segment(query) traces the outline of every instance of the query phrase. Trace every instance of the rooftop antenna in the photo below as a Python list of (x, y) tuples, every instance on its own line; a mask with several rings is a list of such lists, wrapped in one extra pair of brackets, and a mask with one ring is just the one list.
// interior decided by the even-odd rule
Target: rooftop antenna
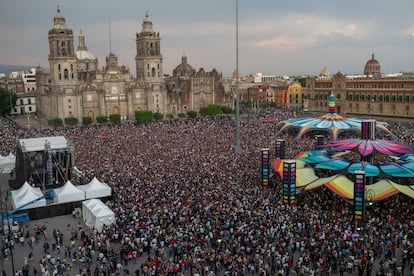
[(109, 20), (109, 53), (112, 54), (111, 39), (111, 23)]

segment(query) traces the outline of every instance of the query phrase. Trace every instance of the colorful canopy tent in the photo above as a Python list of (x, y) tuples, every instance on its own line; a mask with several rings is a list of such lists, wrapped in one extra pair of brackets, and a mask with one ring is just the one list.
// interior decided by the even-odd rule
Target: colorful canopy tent
[(67, 181), (62, 187), (53, 189), (55, 195), (54, 199), (54, 203), (61, 204), (59, 203), (73, 202), (85, 200), (85, 192), (82, 190), (73, 185), (70, 181)]
[(108, 226), (116, 222), (115, 214), (112, 210), (99, 199), (91, 199), (82, 202), (82, 209), (83, 219), (85, 223), (88, 227), (93, 228), (99, 232), (102, 232), (104, 225)]
[[(338, 140), (338, 135), (342, 132), (348, 131), (359, 132), (361, 131), (361, 123), (364, 119), (356, 118), (346, 118), (337, 114), (336, 111), (336, 99), (332, 92), (329, 97), (328, 108), (328, 112), (324, 115), (317, 118), (309, 117), (295, 118), (291, 119), (281, 122), (283, 125), (279, 131), (279, 133), (286, 131), (290, 129), (295, 129), (299, 130), (294, 140), (300, 140), (306, 133), (317, 130), (327, 132), (333, 141)], [(377, 127), (392, 135), (390, 131), (386, 128), (386, 123), (378, 122)]]
[(111, 196), (111, 188), (108, 184), (101, 182), (95, 177), (87, 184), (78, 186), (77, 187), (85, 192), (85, 199), (98, 198), (104, 197)]
[[(375, 121), (364, 121), (361, 128), (363, 133), (362, 139), (352, 139), (328, 142), (324, 149), (315, 150), (301, 153), (296, 156), (297, 167), (296, 176), (296, 187), (298, 192), (301, 189), (308, 191), (325, 185), (330, 190), (344, 198), (349, 199), (353, 199), (354, 187), (353, 179), (349, 179), (344, 173), (353, 174), (357, 171), (364, 170), (367, 177), (375, 177), (384, 178), (374, 183), (367, 183), (366, 188), (367, 197), (369, 201), (378, 201), (396, 194), (400, 192), (410, 197), (414, 198), (414, 186), (408, 186), (399, 184), (389, 178), (407, 178), (414, 177), (414, 161), (413, 146), (398, 144), (392, 141), (380, 140), (375, 140)], [(332, 176), (321, 178), (316, 175), (314, 169), (328, 170), (337, 173)], [(283, 166), (284, 160), (274, 160), (273, 167), (275, 171), (282, 177)], [(384, 163), (377, 162), (374, 155), (385, 155), (388, 159), (381, 159), (389, 161)], [(345, 157), (354, 153), (354, 160), (347, 160)]]

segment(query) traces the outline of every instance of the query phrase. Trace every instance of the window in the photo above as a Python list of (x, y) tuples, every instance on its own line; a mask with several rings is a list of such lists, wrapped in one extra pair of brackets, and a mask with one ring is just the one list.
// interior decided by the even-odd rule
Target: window
[(71, 103), (71, 99), (68, 99), (68, 103)]
[(67, 80), (68, 78), (68, 71), (66, 68), (64, 71), (64, 79)]
[(28, 104), (31, 104), (31, 99), (29, 97), (28, 102)]
[(29, 112), (32, 112), (32, 107), (30, 105), (28, 108)]
[(385, 97), (385, 101), (388, 102), (389, 102), (390, 98), (389, 95), (386, 95)]
[(24, 105), (24, 100), (22, 99), (20, 99), (20, 105)]

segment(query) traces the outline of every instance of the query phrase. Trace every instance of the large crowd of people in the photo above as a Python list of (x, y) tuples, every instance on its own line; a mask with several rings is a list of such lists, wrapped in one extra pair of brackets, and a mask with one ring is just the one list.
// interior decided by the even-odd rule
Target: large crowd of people
[[(101, 233), (80, 224), (76, 227), (72, 225), (69, 232), (58, 230), (48, 233), (41, 226), (16, 233), (14, 239), (3, 245), (3, 254), (7, 258), (8, 246), (17, 246), (20, 236), (30, 241), (31, 246), (43, 246), (45, 255), (33, 264), (33, 271), (25, 263), (21, 272), (33, 275), (65, 275), (72, 271), (85, 275), (336, 275), (414, 275), (413, 223), (411, 199), (398, 195), (367, 208), (367, 219), (362, 228), (356, 228), (353, 222), (352, 205), (325, 188), (299, 195), (295, 206), (283, 205), (280, 179), (276, 174), (268, 187), (261, 186), (260, 148), (274, 149), (276, 139), (286, 139), (286, 158), (292, 158), (300, 152), (312, 149), (315, 141), (309, 137), (295, 142), (286, 134), (277, 134), (277, 122), (265, 123), (260, 120), (242, 120), (241, 133), (241, 153), (235, 153), (234, 118), (230, 116), (160, 121), (147, 124), (124, 123), (117, 125), (100, 125), (62, 129), (26, 130), (18, 129), (12, 122), (2, 119), (0, 154), (4, 155), (15, 151), (16, 139), (34, 137), (62, 135), (74, 143), (76, 166), (89, 179), (96, 177), (112, 187), (114, 197), (105, 203), (116, 213), (116, 224), (105, 226)], [(408, 143), (413, 143), (413, 137), (405, 134), (413, 125), (390, 124), (393, 131)], [(280, 121), (288, 119), (288, 112), (274, 110), (265, 114)]]

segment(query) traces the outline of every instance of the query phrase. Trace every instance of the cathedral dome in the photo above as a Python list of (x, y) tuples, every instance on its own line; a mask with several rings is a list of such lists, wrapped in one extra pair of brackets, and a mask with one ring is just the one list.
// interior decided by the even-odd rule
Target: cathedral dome
[(330, 73), (326, 67), (321, 71), (320, 76), (324, 77), (328, 77), (330, 74)]
[(189, 77), (194, 75), (195, 74), (195, 70), (191, 65), (187, 63), (187, 58), (184, 54), (182, 57), (182, 63), (177, 66), (173, 71), (173, 76), (178, 77)]
[(95, 58), (92, 53), (87, 50), (78, 50), (77, 49), (76, 54), (77, 59), (82, 60), (90, 59), (89, 60), (95, 59)]
[(379, 75), (381, 71), (380, 69), (380, 65), (379, 61), (375, 59), (374, 54), (372, 54), (372, 58), (366, 62), (364, 69), (364, 74), (367, 75)]

